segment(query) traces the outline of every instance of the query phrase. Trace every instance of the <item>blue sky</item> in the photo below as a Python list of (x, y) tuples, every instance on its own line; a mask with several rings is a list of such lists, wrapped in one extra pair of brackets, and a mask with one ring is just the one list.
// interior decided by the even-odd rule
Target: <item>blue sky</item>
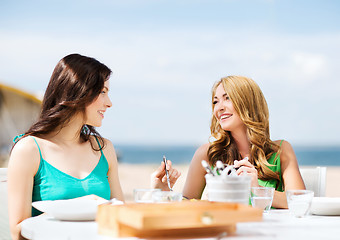
[(164, 1), (160, 0), (140, 1), (136, 0), (116, 1), (17, 1), (1, 0), (0, 5), (0, 81), (29, 92), (39, 94), (43, 93), (56, 63), (67, 54), (75, 52), (97, 58), (113, 70), (110, 95), (114, 106), (107, 113), (99, 131), (116, 144), (202, 144), (208, 140), (211, 113), (210, 104), (210, 91), (214, 82), (227, 75), (243, 75), (253, 78), (262, 88), (270, 109), (271, 135), (273, 139), (285, 139), (296, 145), (340, 145), (339, 129), (340, 109), (340, 66), (340, 1), (277, 1), (273, 0), (233, 1)]

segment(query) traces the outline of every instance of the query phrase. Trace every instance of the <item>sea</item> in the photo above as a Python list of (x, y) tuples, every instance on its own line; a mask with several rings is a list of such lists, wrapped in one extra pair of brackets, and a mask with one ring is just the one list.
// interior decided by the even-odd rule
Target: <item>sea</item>
[[(161, 162), (164, 155), (175, 164), (189, 164), (198, 146), (153, 146), (131, 145), (116, 145), (115, 147), (119, 162), (123, 163), (138, 164), (158, 164)], [(299, 166), (340, 166), (340, 146), (293, 146), (298, 162)]]

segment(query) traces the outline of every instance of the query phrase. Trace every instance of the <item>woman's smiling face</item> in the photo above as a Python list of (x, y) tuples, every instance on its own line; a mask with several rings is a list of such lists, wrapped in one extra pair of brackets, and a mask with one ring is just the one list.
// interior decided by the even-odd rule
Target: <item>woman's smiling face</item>
[(216, 89), (214, 98), (213, 103), (214, 107), (213, 108), (213, 113), (215, 117), (219, 123), (222, 129), (226, 131), (231, 131), (231, 132), (241, 127), (244, 128), (244, 124), (235, 110), (233, 104), (228, 95), (225, 91), (223, 85), (224, 84), (219, 84), (219, 85)]
[(109, 85), (110, 83), (108, 79), (104, 84), (104, 87), (101, 92), (98, 96), (91, 104), (87, 106), (85, 110), (86, 114), (86, 124), (91, 125), (89, 126), (100, 127), (102, 124), (102, 119), (104, 118), (104, 114), (107, 108), (111, 107), (112, 103), (110, 99), (108, 94), (109, 90)]

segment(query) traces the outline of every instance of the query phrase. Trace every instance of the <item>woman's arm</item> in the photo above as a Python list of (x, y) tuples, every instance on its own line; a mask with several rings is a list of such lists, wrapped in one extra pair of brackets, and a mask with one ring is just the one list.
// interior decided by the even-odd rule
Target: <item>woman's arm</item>
[[(297, 189), (306, 189), (300, 173), (296, 156), (292, 147), (289, 142), (283, 141), (281, 148), (282, 149), (280, 157), (281, 161), (281, 169), (283, 182), (284, 186), (284, 190)], [(288, 208), (285, 192), (281, 192), (275, 191), (274, 197), (273, 201), (272, 206), (276, 208)]]
[(205, 181), (205, 177), (204, 177), (206, 173), (205, 169), (202, 166), (201, 161), (204, 160), (208, 161), (208, 158), (207, 151), (209, 147), (209, 143), (203, 145), (197, 149), (190, 164), (186, 180), (183, 191), (183, 196), (190, 199), (200, 199), (204, 190), (206, 184)]
[(113, 145), (110, 140), (105, 139), (105, 148), (103, 151), (106, 158), (109, 164), (108, 179), (110, 185), (111, 193), (111, 199), (115, 198), (121, 201), (124, 201), (124, 196), (121, 187), (118, 174), (118, 165), (117, 156)]
[[(281, 153), (280, 157), (281, 163), (281, 171), (284, 189), (284, 190), (293, 189), (305, 189), (304, 183), (300, 174), (296, 157), (293, 149), (287, 141), (283, 141), (281, 148)], [(239, 168), (237, 171), (238, 174), (242, 174), (242, 172), (248, 172), (246, 173), (252, 177), (251, 187), (259, 187), (258, 180), (258, 176), (257, 171), (253, 165), (247, 160), (241, 160), (239, 161), (234, 161), (234, 166)], [(288, 208), (285, 192), (275, 191), (272, 206), (276, 208)], [(280, 141), (276, 141), (277, 144), (280, 144)]]
[(28, 137), (22, 139), (16, 144), (11, 153), (8, 168), (8, 200), (9, 222), (12, 239), (21, 239), (20, 231), (21, 231), (20, 223), (25, 219), (31, 217), (32, 192), (33, 188), (34, 176), (38, 170), (40, 161), (40, 156), (36, 145), (33, 139)]

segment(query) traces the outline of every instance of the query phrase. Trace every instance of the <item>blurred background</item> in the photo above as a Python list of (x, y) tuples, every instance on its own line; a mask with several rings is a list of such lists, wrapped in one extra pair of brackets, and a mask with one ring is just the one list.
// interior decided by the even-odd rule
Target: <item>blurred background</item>
[[(208, 141), (211, 112), (211, 88), (214, 82), (227, 75), (243, 75), (253, 78), (262, 89), (269, 105), (271, 134), (272, 139), (285, 139), (293, 145), (301, 165), (340, 165), (340, 140), (339, 136), (340, 68), (340, 1), (286, 0), (208, 0), (183, 1), (145, 0), (104, 1), (76, 0), (40, 1), (0, 0), (0, 80), (1, 86), (0, 103), (0, 115), (2, 129), (1, 142), (2, 155), (7, 156), (14, 136), (25, 131), (34, 120), (35, 108), (25, 114), (21, 109), (27, 109), (20, 98), (24, 97), (26, 102), (37, 103), (36, 99), (41, 99), (53, 70), (59, 60), (70, 53), (77, 53), (93, 57), (110, 67), (113, 71), (110, 94), (113, 106), (105, 115), (103, 125), (98, 131), (115, 145), (120, 161), (124, 163), (159, 163), (164, 154), (175, 163), (188, 164), (198, 146)], [(5, 97), (5, 89), (13, 97)], [(6, 166), (6, 160), (2, 160), (2, 165)]]

